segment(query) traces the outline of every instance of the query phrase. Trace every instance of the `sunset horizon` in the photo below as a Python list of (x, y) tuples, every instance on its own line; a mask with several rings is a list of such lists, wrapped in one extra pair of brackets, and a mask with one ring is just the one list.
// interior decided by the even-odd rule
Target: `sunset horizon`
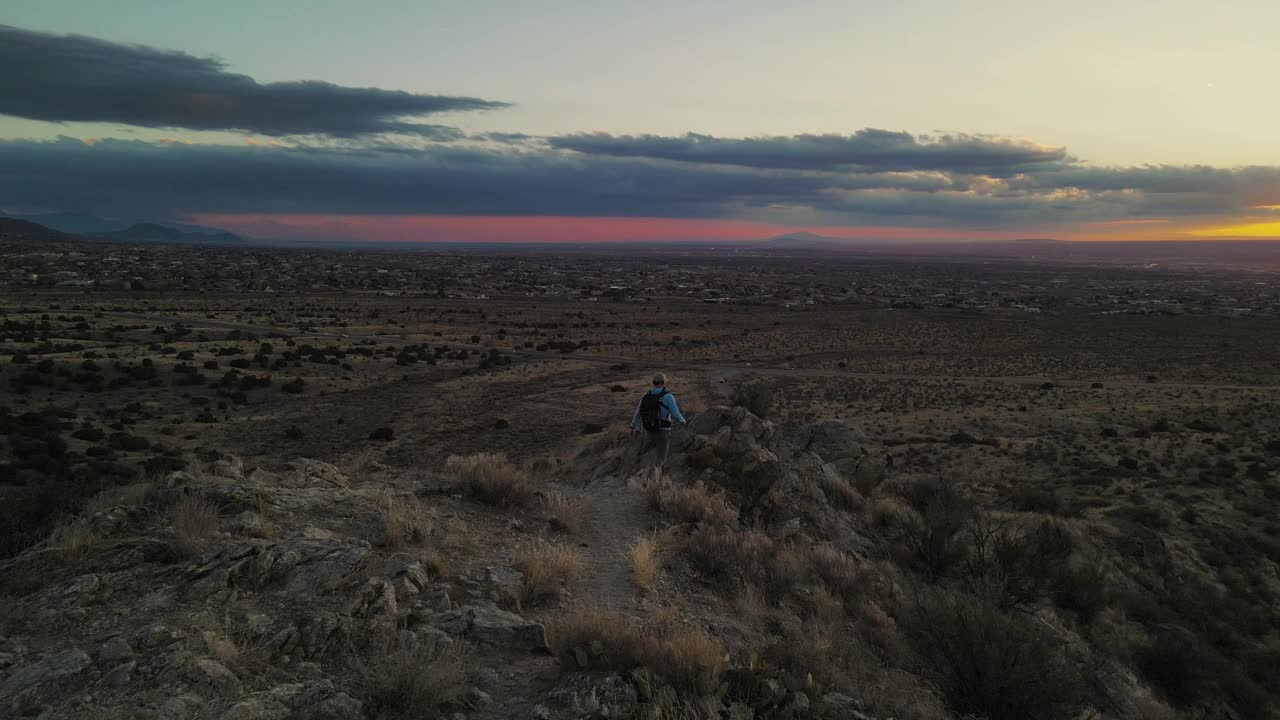
[[(771, 27), (766, 9), (730, 19), (701, 4), (626, 17), (553, 11), (550, 23), (502, 2), (485, 11), (398, 7), (396, 23), (335, 8), (314, 15), (312, 33), (345, 40), (323, 50), (286, 29), (287, 16), (270, 13), (254, 21), (251, 41), (235, 32), (236, 2), (224, 12), (102, 13), (92, 4), (62, 3), (13, 10), (0, 27), (0, 62), (15, 70), (0, 82), (0, 210), (30, 214), (71, 212), (205, 225), (266, 239), (434, 242), (668, 242), (760, 239), (794, 232), (906, 242), (1048, 238), (1079, 241), (1280, 239), (1280, 151), (1263, 118), (1280, 110), (1280, 102), (1248, 92), (1250, 75), (1280, 56), (1251, 29), (1231, 26), (1189, 4), (1171, 4), (1156, 25), (1143, 13), (1118, 12), (1113, 29), (1091, 28), (1085, 11), (1060, 16), (1061, 30), (1041, 28), (1038, 13), (1012, 8), (986, 23), (949, 11), (860, 13), (864, 8), (819, 3), (822, 13), (779, 16), (789, 34)], [(900, 32), (933, 40), (904, 57), (884, 36)], [(684, 43), (694, 37), (706, 47), (695, 58)], [(1258, 27), (1276, 9), (1257, 3)], [(554, 52), (524, 33), (557, 42)], [(1006, 48), (983, 43), (1005, 37)]]

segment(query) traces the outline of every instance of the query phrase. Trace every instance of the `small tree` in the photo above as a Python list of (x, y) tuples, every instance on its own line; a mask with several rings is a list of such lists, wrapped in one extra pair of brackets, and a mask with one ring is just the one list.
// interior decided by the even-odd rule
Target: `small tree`
[(765, 383), (757, 382), (736, 386), (733, 390), (731, 400), (735, 405), (742, 407), (759, 417), (766, 418), (770, 416), (775, 408), (775, 398), (773, 393)]

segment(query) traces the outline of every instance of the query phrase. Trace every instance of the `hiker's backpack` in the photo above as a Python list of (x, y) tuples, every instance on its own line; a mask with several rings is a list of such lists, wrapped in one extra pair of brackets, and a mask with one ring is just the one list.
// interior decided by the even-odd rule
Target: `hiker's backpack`
[(662, 420), (662, 412), (663, 400), (668, 392), (664, 389), (659, 393), (646, 392), (641, 401), (639, 413), (641, 425), (647, 431), (653, 432), (671, 427), (670, 420)]

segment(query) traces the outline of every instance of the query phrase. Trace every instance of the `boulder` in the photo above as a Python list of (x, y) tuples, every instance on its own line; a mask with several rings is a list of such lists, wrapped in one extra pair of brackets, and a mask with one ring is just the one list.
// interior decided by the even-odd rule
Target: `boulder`
[(516, 602), (521, 594), (524, 577), (523, 573), (509, 567), (487, 567), (486, 572), (486, 579), (493, 587), (496, 599), (501, 602)]
[(348, 604), (348, 613), (360, 617), (366, 618), (384, 616), (395, 616), (397, 612), (397, 592), (392, 583), (382, 578), (370, 578), (361, 589), (360, 593)]
[(849, 696), (836, 692), (830, 692), (822, 697), (821, 707), (826, 714), (834, 720), (875, 720), (862, 712), (862, 703)]
[(365, 720), (365, 715), (362, 703), (346, 694), (340, 692), (315, 704), (304, 708), (297, 713), (298, 720)]
[(28, 694), (32, 692), (74, 677), (85, 671), (91, 664), (90, 656), (76, 648), (72, 648), (43, 658), (32, 664), (20, 667), (11, 673), (0, 685), (0, 701), (8, 701)]
[(70, 583), (63, 589), (62, 593), (63, 597), (75, 597), (91, 595), (98, 592), (103, 584), (100, 576), (92, 574), (78, 576), (72, 579)]
[(252, 697), (236, 703), (221, 715), (222, 720), (284, 720), (289, 714), (289, 709), (283, 705), (268, 698), (262, 697)]
[(239, 696), (242, 691), (242, 684), (238, 677), (222, 664), (210, 658), (197, 657), (186, 659), (182, 666), (182, 675), (197, 688), (219, 695), (231, 697)]
[(251, 510), (246, 510), (228, 520), (226, 524), (227, 531), (233, 534), (247, 537), (260, 538), (267, 538), (270, 534), (270, 526), (258, 513)]
[(210, 471), (217, 477), (229, 479), (240, 479), (242, 475), (242, 464), (238, 459), (234, 460), (228, 460), (224, 459), (215, 461), (210, 467)]
[(118, 636), (109, 640), (100, 647), (97, 653), (97, 658), (100, 663), (110, 665), (114, 665), (120, 662), (132, 659), (134, 655), (133, 649), (123, 637)]
[(322, 486), (339, 487), (346, 487), (349, 483), (347, 476), (338, 468), (331, 464), (308, 458), (299, 458), (289, 465), (294, 474), (289, 484), (298, 487)]
[(191, 720), (206, 706), (206, 700), (196, 695), (188, 693), (171, 697), (161, 703), (157, 711), (157, 720)]
[(464, 606), (460, 609), (439, 614), (436, 624), (438, 628), (452, 635), (463, 635), (479, 643), (504, 648), (531, 651), (541, 651), (547, 649), (544, 625), (530, 621), (517, 614), (500, 609), (490, 602)]
[(406, 566), (399, 574), (415, 585), (419, 591), (425, 589), (431, 582), (429, 573), (422, 563), (416, 561)]

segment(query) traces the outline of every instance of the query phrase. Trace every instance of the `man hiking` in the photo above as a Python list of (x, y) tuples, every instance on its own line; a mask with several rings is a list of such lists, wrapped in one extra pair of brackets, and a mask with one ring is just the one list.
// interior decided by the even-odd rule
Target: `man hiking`
[(668, 454), (673, 426), (673, 420), (682, 424), (687, 424), (685, 417), (681, 414), (675, 398), (666, 388), (666, 376), (662, 373), (657, 373), (652, 379), (653, 387), (642, 397), (630, 424), (632, 433), (640, 426), (648, 434), (648, 446), (655, 448), (654, 469), (654, 481), (660, 480), (663, 465)]

